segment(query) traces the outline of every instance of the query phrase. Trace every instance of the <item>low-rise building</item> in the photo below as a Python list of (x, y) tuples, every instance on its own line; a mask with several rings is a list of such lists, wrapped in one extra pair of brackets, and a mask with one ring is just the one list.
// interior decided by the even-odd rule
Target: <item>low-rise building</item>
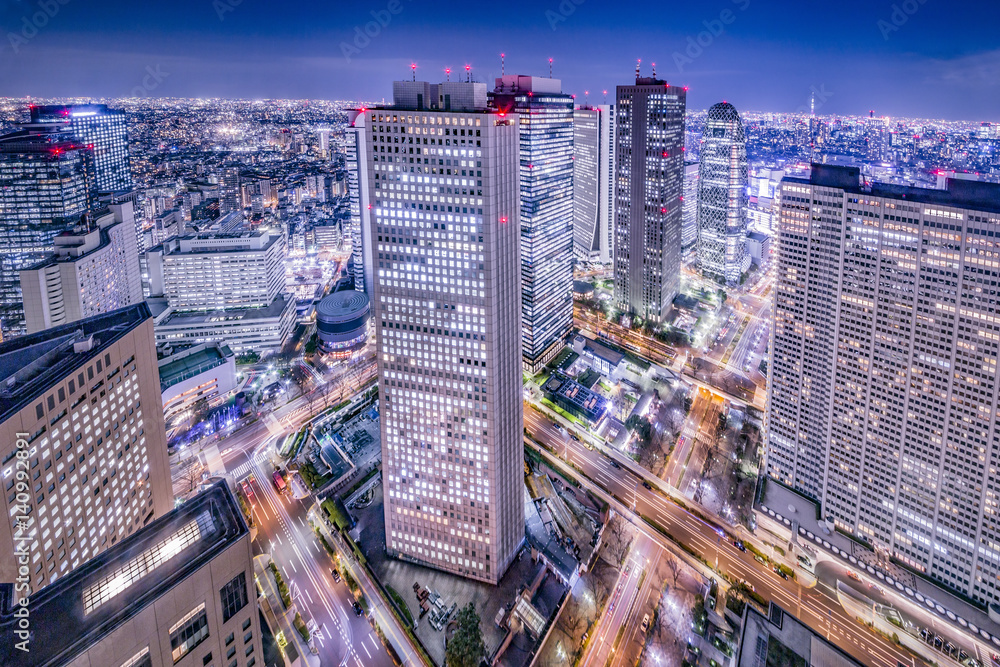
[(745, 609), (742, 626), (742, 634), (734, 667), (757, 667), (761, 665), (807, 665), (821, 667), (861, 667), (861, 664), (772, 602), (767, 617), (748, 604)]
[(769, 235), (758, 231), (750, 231), (747, 236), (747, 247), (753, 263), (759, 267), (764, 267), (768, 265), (770, 261), (771, 245), (771, 239)]
[(554, 373), (546, 382), (542, 388), (547, 398), (568, 412), (589, 422), (595, 429), (599, 428), (608, 412), (608, 400), (560, 373)]
[(158, 361), (164, 415), (167, 420), (202, 400), (212, 403), (225, 398), (237, 387), (235, 355), (228, 346), (217, 343), (203, 343), (163, 357)]

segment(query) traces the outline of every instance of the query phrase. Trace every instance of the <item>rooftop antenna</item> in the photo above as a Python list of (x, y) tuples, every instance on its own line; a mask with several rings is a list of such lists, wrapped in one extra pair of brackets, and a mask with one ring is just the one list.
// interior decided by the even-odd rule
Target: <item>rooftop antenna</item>
[(505, 55), (506, 54), (502, 53), (500, 54), (501, 58), (501, 72), (502, 78), (505, 74)]
[(585, 105), (588, 106), (589, 106), (589, 91), (586, 91), (585, 89)]
[(553, 74), (552, 70), (553, 62), (553, 58), (549, 58), (549, 69), (550, 79), (552, 78), (552, 74)]
[(603, 90), (604, 100), (605, 105), (607, 102), (607, 90)]
[(448, 83), (449, 81), (450, 83), (450, 78), (451, 68), (449, 67), (445, 68), (445, 70)]
[(467, 73), (467, 83), (471, 83), (471, 75), (470, 71), (471, 69), (471, 65), (466, 64), (465, 69)]
[(637, 60), (636, 71), (636, 80), (638, 81), (639, 77), (640, 79), (640, 74), (641, 58)]
[(413, 80), (415, 83), (415, 71), (417, 67), (416, 63), (411, 63), (412, 82)]
[(652, 69), (652, 76), (655, 80), (656, 76), (655, 69), (655, 62), (653, 63), (651, 63)]

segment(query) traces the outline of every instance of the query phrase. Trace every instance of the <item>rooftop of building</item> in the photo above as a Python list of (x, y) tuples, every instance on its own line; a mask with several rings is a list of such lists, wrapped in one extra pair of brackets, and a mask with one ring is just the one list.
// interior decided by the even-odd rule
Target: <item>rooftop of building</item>
[(287, 306), (289, 297), (283, 293), (278, 295), (270, 305), (260, 308), (214, 310), (209, 312), (195, 311), (188, 312), (174, 311), (169, 308), (161, 313), (163, 320), (156, 323), (158, 327), (175, 326), (193, 326), (217, 321), (221, 324), (227, 323), (231, 325), (250, 323), (256, 320), (274, 319), (279, 318)]
[(747, 237), (755, 241), (759, 242), (763, 242), (769, 239), (771, 237), (767, 234), (759, 231), (752, 231), (747, 234)]
[(813, 163), (809, 178), (786, 177), (784, 180), (788, 182), (841, 189), (848, 193), (909, 201), (917, 203), (968, 209), (1000, 214), (1000, 184), (981, 182), (962, 179), (947, 179), (947, 190), (941, 190), (889, 184), (877, 182), (863, 183), (861, 179), (861, 170), (857, 167), (852, 167)]
[(19, 129), (0, 136), (0, 154), (23, 153), (48, 153), (54, 158), (64, 155), (68, 152), (88, 148), (78, 142), (74, 134), (70, 133), (65, 127), (55, 124), (41, 124), (29, 125), (25, 124)]
[(541, 388), (556, 398), (562, 400), (567, 407), (571, 405), (582, 413), (585, 418), (594, 422), (598, 421), (607, 412), (607, 399), (560, 373), (553, 373)]
[(798, 665), (814, 667), (861, 667), (861, 664), (772, 602), (767, 617), (748, 604), (745, 609), (739, 652), (735, 663), (736, 667), (749, 667), (764, 663), (768, 665)]
[(593, 294), (595, 290), (594, 285), (585, 281), (577, 280), (573, 280), (573, 292), (579, 294)]
[(102, 352), (152, 316), (148, 306), (142, 303), (13, 339), (0, 345), (0, 422), (5, 421), (36, 400), (64, 377)]
[(606, 361), (612, 366), (616, 366), (624, 360), (626, 355), (622, 352), (613, 349), (595, 340), (585, 339), (584, 345), (584, 349), (589, 352), (594, 356), (598, 357)]
[[(31, 596), (29, 610), (31, 622), (30, 653), (7, 650), (4, 665), (11, 667), (47, 667), (67, 664), (88, 648), (106, 637), (249, 533), (243, 515), (225, 481), (220, 481), (193, 498)], [(13, 638), (16, 621), (12, 584), (0, 585), (0, 633)]]
[(98, 115), (124, 115), (124, 111), (120, 110), (110, 109), (104, 104), (69, 104), (65, 105), (30, 105), (29, 110), (31, 121), (36, 122), (51, 118), (61, 118), (84, 117)]
[(158, 364), (159, 370), (161, 391), (199, 374), (221, 366), (234, 357), (233, 352), (228, 346), (214, 343), (207, 343), (194, 346), (174, 353), (159, 360)]
[(358, 317), (370, 310), (370, 299), (365, 293), (349, 289), (345, 289), (334, 293), (322, 299), (316, 307), (317, 318), (330, 322), (346, 322)]

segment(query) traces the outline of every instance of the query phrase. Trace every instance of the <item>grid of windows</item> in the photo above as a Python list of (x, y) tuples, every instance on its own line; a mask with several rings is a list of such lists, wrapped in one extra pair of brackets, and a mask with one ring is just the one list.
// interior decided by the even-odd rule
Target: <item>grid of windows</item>
[(138, 652), (131, 658), (121, 665), (121, 667), (153, 667), (148, 645)]
[(241, 572), (220, 590), (220, 598), (223, 610), (223, 622), (228, 622), (229, 619), (243, 608), (247, 603), (247, 590), (245, 573)]
[(205, 604), (201, 603), (171, 627), (169, 632), (174, 665), (207, 638), (209, 634), (207, 614)]
[[(215, 532), (214, 521), (207, 510), (169, 537), (132, 559), (121, 568), (107, 575), (83, 591), (84, 613), (89, 614), (174, 557), (185, 549)], [(243, 592), (245, 605), (245, 589)]]

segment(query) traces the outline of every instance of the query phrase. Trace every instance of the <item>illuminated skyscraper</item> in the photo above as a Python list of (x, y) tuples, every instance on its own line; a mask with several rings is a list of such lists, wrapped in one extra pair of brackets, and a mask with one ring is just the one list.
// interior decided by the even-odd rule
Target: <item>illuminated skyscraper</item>
[(624, 314), (635, 316), (654, 324), (661, 322), (678, 291), (680, 272), (686, 90), (654, 78), (640, 77), (637, 72), (635, 85), (617, 86), (616, 123), (616, 189), (614, 278), (616, 308)]
[(52, 251), (54, 237), (74, 228), (97, 203), (97, 191), (92, 150), (80, 144), (72, 134), (61, 130), (59, 126), (36, 126), (23, 129), (0, 137), (0, 329), (4, 338), (24, 333), (25, 325), (19, 271), (39, 263)]
[(346, 134), (345, 155), (345, 163), (348, 179), (348, 194), (350, 205), (350, 215), (349, 233), (351, 240), (355, 290), (372, 294), (373, 273), (371, 227), (367, 195), (368, 187), (368, 169), (366, 148), (366, 117), (362, 111), (351, 111), (352, 118)]
[(689, 162), (684, 164), (684, 179), (682, 217), (682, 252), (685, 256), (689, 253), (697, 250), (698, 236), (698, 212), (699, 178), (700, 166), (698, 162)]
[(524, 539), (519, 192), (518, 115), (489, 110), (485, 83), (394, 82), (394, 106), (367, 110), (368, 185), (375, 269), (372, 305), (378, 348), (386, 548), (390, 555), (496, 584)]
[(952, 179), (944, 191), (862, 182), (859, 169), (813, 164), (811, 178), (786, 178), (781, 182), (772, 360), (769, 373), (767, 475), (819, 502), (823, 516), (837, 526), (940, 583), (982, 603), (1000, 600), (1000, 518), (994, 510), (1000, 500), (1000, 423), (996, 418), (1000, 348), (1000, 293), (1000, 186)]
[(573, 97), (561, 92), (561, 82), (557, 79), (526, 76), (508, 75), (496, 79), (496, 86), (491, 96), (493, 107), (506, 113), (516, 112), (519, 118), (520, 140), (520, 211), (522, 308), (522, 351), (525, 371), (535, 374), (557, 355), (572, 327), (573, 197)]
[(738, 284), (743, 273), (749, 269), (750, 259), (746, 246), (748, 169), (744, 128), (741, 118), (735, 108), (724, 101), (709, 108), (700, 154), (698, 209), (698, 265), (702, 274), (729, 285)]
[(104, 104), (87, 104), (83, 105), (57, 105), (35, 106), (30, 108), (31, 123), (57, 123), (74, 135), (79, 143), (93, 148), (97, 188), (102, 192), (118, 191), (131, 189), (133, 185), (130, 164), (126, 113), (121, 110), (110, 109)]
[(614, 188), (613, 183), (615, 150), (614, 131), (614, 105), (597, 105), (575, 109), (574, 116), (573, 213), (574, 217), (574, 253), (577, 258), (587, 261), (595, 261), (607, 264), (612, 261), (613, 253)]

